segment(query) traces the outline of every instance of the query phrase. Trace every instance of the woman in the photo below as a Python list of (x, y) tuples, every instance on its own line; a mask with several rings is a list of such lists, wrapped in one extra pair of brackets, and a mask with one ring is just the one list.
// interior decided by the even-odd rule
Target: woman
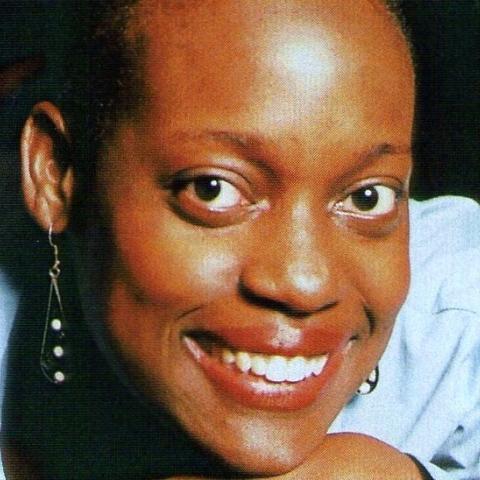
[[(27, 207), (41, 227), (52, 234), (67, 232), (75, 260), (81, 305), (64, 293), (73, 275), (53, 265), (51, 292), (30, 289), (12, 339), (10, 397), (5, 416), (7, 440), (46, 478), (158, 478), (181, 474), (263, 477), (283, 474), (287, 478), (423, 478), (427, 473), (401, 447), (407, 435), (392, 447), (362, 434), (326, 435), (327, 431), (341, 431), (339, 413), (369, 377), (375, 386), (379, 359), (385, 349), (409, 286), (408, 203), (414, 99), (414, 74), (408, 45), (398, 23), (381, 2), (360, 1), (286, 2), (223, 1), (184, 3), (148, 1), (114, 3), (95, 27), (94, 45), (101, 46), (102, 74), (89, 73), (88, 130), (67, 98), (64, 114), (52, 101), (36, 104), (22, 135), (22, 182)], [(51, 385), (32, 372), (31, 361), (41, 341), (42, 368)], [(55, 258), (65, 264), (66, 244), (49, 235)], [(38, 326), (38, 304), (49, 297), (46, 330)], [(78, 317), (82, 309), (89, 331)]]

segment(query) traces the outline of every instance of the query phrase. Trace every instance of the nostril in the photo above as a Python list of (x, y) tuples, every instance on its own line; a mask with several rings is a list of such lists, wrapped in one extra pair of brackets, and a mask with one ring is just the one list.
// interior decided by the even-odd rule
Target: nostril
[(244, 285), (240, 285), (240, 293), (244, 299), (253, 305), (261, 307), (265, 309), (276, 311), (282, 313), (286, 316), (291, 318), (300, 319), (306, 318), (314, 313), (329, 309), (335, 306), (338, 302), (334, 301), (325, 303), (313, 309), (301, 308), (294, 306), (291, 302), (277, 300), (261, 295), (259, 295), (249, 289)]

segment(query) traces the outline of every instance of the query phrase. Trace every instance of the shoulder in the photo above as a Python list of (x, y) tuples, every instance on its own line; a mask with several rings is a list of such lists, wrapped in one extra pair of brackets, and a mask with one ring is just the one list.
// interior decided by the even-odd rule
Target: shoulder
[[(480, 365), (474, 360), (480, 353), (480, 205), (472, 200), (456, 197), (445, 197), (423, 202), (411, 202), (411, 239), (410, 243), (411, 277), (410, 289), (406, 300), (398, 316), (390, 344), (397, 342), (401, 349), (419, 364), (415, 370), (428, 359), (430, 373), (433, 373), (433, 365), (437, 366), (438, 381), (446, 382), (447, 377), (443, 377), (448, 371), (453, 385), (459, 380), (454, 377), (463, 371), (462, 380), (480, 374)], [(479, 390), (475, 396), (480, 397)]]
[(390, 375), (398, 381), (387, 382), (390, 394), (395, 405), (403, 407), (402, 423), (410, 424), (399, 441), (403, 450), (412, 453), (436, 472), (441, 464), (451, 478), (472, 478), (480, 473), (478, 469), (478, 448), (480, 432), (480, 385), (478, 381), (480, 372), (480, 205), (474, 201), (457, 197), (445, 197), (423, 202), (412, 201), (410, 210), (411, 230), (410, 252), (411, 262), (411, 285), (407, 299), (398, 316), (392, 337), (381, 363), (386, 376)]
[(406, 304), (411, 308), (430, 313), (436, 313), (450, 309), (468, 310), (480, 314), (480, 205), (472, 200), (459, 197), (442, 197), (424, 202), (410, 201), (410, 247), (411, 269), (411, 285)]
[[(423, 264), (435, 257), (449, 255), (480, 247), (480, 205), (474, 200), (462, 197), (446, 196), (424, 201), (409, 200), (410, 218), (410, 240), (412, 260)], [(414, 262), (413, 267), (417, 267)]]
[[(392, 378), (385, 382), (389, 390), (384, 397), (391, 395), (394, 404), (403, 406), (402, 423), (411, 423), (402, 440), (402, 447), (407, 451), (418, 453), (418, 458), (429, 459), (439, 455), (454, 438), (461, 455), (466, 455), (464, 464), (473, 469), (475, 462), (473, 449), (467, 456), (469, 437), (478, 442), (480, 422), (479, 414), (480, 388), (478, 381), (480, 374), (480, 265), (480, 206), (474, 201), (456, 197), (445, 197), (424, 202), (411, 202), (411, 282), (409, 294), (398, 316), (390, 342), (381, 362), (381, 371)], [(450, 461), (454, 463), (456, 453), (449, 451)]]
[[(480, 363), (480, 223), (480, 208), (477, 203), (466, 199), (448, 197), (422, 202), (410, 201), (411, 235), (410, 252), (412, 277), (409, 294), (397, 317), (391, 338), (380, 363), (380, 381), (375, 391), (370, 395), (353, 399), (333, 425), (332, 431), (355, 431), (368, 434), (428, 461), (444, 451), (444, 447), (452, 438), (465, 446), (471, 432), (477, 432), (473, 441), (478, 442), (480, 427), (478, 419)], [(471, 468), (476, 462), (473, 452), (464, 462)]]

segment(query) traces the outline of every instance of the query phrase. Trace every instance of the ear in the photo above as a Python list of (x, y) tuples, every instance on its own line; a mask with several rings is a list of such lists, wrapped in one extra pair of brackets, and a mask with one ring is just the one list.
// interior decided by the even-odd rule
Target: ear
[(42, 102), (35, 106), (25, 124), (21, 138), (21, 156), (22, 186), (25, 202), (29, 211), (41, 227), (47, 231), (51, 226), (54, 233), (59, 233), (65, 230), (68, 222), (74, 186), (73, 177), (73, 170), (69, 162), (70, 141), (62, 115), (56, 106), (49, 102)]

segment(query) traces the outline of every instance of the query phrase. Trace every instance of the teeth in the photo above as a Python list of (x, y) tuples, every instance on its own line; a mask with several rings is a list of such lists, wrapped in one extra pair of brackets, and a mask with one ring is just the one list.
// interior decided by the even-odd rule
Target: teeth
[(241, 352), (240, 350), (235, 356), (235, 362), (238, 368), (244, 373), (248, 372), (250, 370), (251, 366), (251, 359), (250, 355), (246, 352)]
[(308, 365), (304, 357), (297, 356), (293, 358), (288, 361), (286, 379), (291, 382), (297, 382), (303, 380), (308, 374)]
[(230, 349), (223, 349), (222, 354), (222, 359), (225, 364), (231, 364), (235, 362), (235, 356)]
[(288, 365), (287, 361), (284, 357), (280, 356), (273, 356), (268, 363), (267, 366), (265, 377), (269, 380), (273, 382), (282, 382), (286, 380), (287, 366)]
[(327, 362), (328, 356), (324, 355), (307, 358), (302, 356), (290, 357), (286, 357), (278, 355), (251, 354), (247, 352), (243, 351), (234, 352), (227, 348), (222, 349), (221, 358), (223, 363), (228, 365), (235, 364), (238, 369), (244, 373), (250, 372), (258, 376), (263, 376), (268, 380), (272, 382), (299, 382), (314, 375), (316, 376), (320, 375)]
[(316, 376), (320, 375), (327, 361), (327, 356), (323, 355), (325, 356), (316, 357), (311, 361), (312, 365), (312, 371), (315, 376)]
[(252, 358), (252, 365), (251, 369), (253, 373), (259, 376), (264, 376), (266, 372), (267, 364), (266, 360), (265, 360), (264, 356), (260, 355), (253, 355)]

